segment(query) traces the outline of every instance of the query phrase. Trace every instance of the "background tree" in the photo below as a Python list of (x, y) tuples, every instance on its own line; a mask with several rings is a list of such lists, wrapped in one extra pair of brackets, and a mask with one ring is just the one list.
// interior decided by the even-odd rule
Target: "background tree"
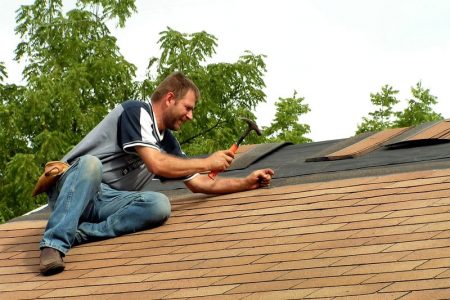
[(271, 125), (264, 129), (264, 133), (266, 137), (266, 142), (278, 142), (289, 141), (297, 144), (311, 142), (311, 139), (304, 136), (310, 132), (310, 125), (299, 123), (299, 117), (304, 114), (310, 111), (309, 104), (303, 104), (304, 98), (302, 97), (297, 97), (297, 93), (295, 90), (293, 96), (290, 98), (281, 98), (275, 103), (276, 109), (275, 117)]
[(179, 32), (167, 27), (167, 30), (160, 33), (161, 37), (159, 41), (161, 52), (160, 58), (154, 57), (150, 59), (148, 77), (141, 85), (142, 97), (148, 97), (156, 85), (169, 74), (174, 71), (182, 71), (196, 83), (201, 92), (201, 100), (197, 105), (195, 111), (195, 117), (193, 121), (185, 124), (180, 131), (176, 133), (177, 137), (185, 152), (191, 155), (209, 153), (219, 149), (228, 148), (233, 141), (239, 136), (246, 126), (243, 122), (239, 121), (239, 117), (256, 118), (252, 112), (259, 103), (264, 102), (266, 95), (262, 90), (265, 86), (263, 78), (265, 71), (264, 55), (255, 55), (247, 50), (235, 63), (221, 63), (207, 64), (207, 60), (211, 58), (217, 45), (217, 38), (205, 32), (199, 32), (190, 34)]
[(370, 113), (368, 118), (363, 117), (363, 122), (358, 126), (356, 134), (357, 134), (369, 131), (378, 131), (389, 128), (395, 128), (413, 126), (426, 122), (439, 120), (443, 119), (442, 115), (433, 110), (432, 105), (437, 104), (437, 97), (431, 95), (429, 89), (424, 89), (420, 80), (415, 87), (411, 87), (411, 93), (413, 97), (407, 101), (407, 107), (401, 111), (394, 111), (393, 107), (400, 102), (394, 96), (399, 92), (388, 85), (383, 86), (381, 93), (371, 94), (371, 102), (380, 109)]
[[(132, 98), (148, 99), (156, 85), (172, 71), (181, 71), (194, 80), (201, 90), (202, 98), (196, 109), (194, 121), (187, 123), (177, 135), (185, 151), (190, 154), (203, 154), (226, 148), (240, 136), (246, 125), (237, 118), (242, 117), (255, 118), (253, 112), (257, 104), (265, 101), (263, 76), (266, 71), (263, 55), (255, 55), (247, 50), (235, 63), (206, 63), (215, 52), (217, 40), (214, 36), (205, 32), (186, 34), (168, 28), (160, 34), (161, 55), (150, 59), (147, 79), (142, 82), (134, 81), (136, 68), (121, 55), (115, 39), (105, 24), (107, 20), (116, 20), (119, 26), (124, 26), (126, 20), (135, 10), (134, 0), (77, 0), (75, 9), (64, 13), (61, 0), (36, 0), (33, 4), (23, 6), (18, 10), (16, 31), (23, 39), (16, 49), (16, 60), (26, 58), (27, 65), (22, 73), (27, 85), (21, 86), (2, 84), (7, 74), (4, 66), (0, 65), (1, 120), (0, 135), (2, 142), (0, 149), (0, 222), (25, 213), (46, 202), (46, 196), (31, 197), (32, 189), (46, 162), (59, 159), (76, 144), (117, 104)], [(310, 128), (286, 125), (289, 130), (304, 132)], [(278, 123), (293, 124), (291, 119), (285, 122), (278, 118)], [(282, 138), (279, 129), (272, 138)], [(288, 111), (286, 105), (280, 105), (281, 109)], [(246, 141), (255, 141), (254, 136)], [(266, 141), (262, 137), (259, 142)]]
[[(0, 223), (5, 221), (15, 215), (16, 207), (25, 205), (21, 203), (15, 203), (15, 197), (2, 197), (6, 193), (12, 194), (17, 193), (23, 193), (24, 184), (20, 181), (21, 176), (14, 178), (14, 172), (21, 171), (25, 173), (32, 173), (33, 177), (37, 171), (32, 167), (26, 170), (18, 170), (14, 168), (15, 163), (11, 159), (17, 153), (22, 153), (28, 149), (26, 137), (21, 134), (20, 129), (21, 121), (17, 114), (21, 109), (21, 105), (23, 101), (24, 88), (13, 84), (7, 84), (3, 82), (7, 77), (7, 73), (3, 63), (0, 63), (0, 142)], [(26, 161), (28, 158), (26, 154), (21, 156), (17, 156), (17, 159), (21, 158)]]
[(420, 124), (426, 122), (439, 120), (443, 119), (442, 115), (436, 112), (432, 109), (432, 105), (437, 104), (437, 97), (431, 95), (429, 89), (424, 89), (420, 81), (415, 85), (417, 86), (411, 88), (411, 94), (414, 97), (408, 100), (408, 105), (404, 111), (396, 113), (397, 119), (395, 123), (395, 127), (401, 127), (412, 126)]
[(396, 97), (399, 91), (393, 89), (393, 87), (388, 85), (384, 85), (380, 92), (373, 94), (372, 92), (370, 95), (370, 100), (374, 106), (379, 108), (373, 112), (369, 112), (369, 117), (363, 117), (363, 122), (359, 125), (356, 133), (358, 134), (363, 132), (372, 131), (379, 131), (383, 130), (387, 128), (391, 128), (394, 124), (393, 119), (394, 112), (393, 111), (393, 106), (399, 103)]
[(1, 85), (2, 101), (0, 109), (2, 144), (0, 150), (1, 168), (0, 189), (0, 220), (3, 221), (28, 211), (47, 201), (45, 196), (31, 198), (30, 194), (45, 162), (59, 159), (91, 129), (95, 126), (108, 111), (118, 103), (130, 97), (134, 91), (134, 83), (135, 67), (124, 59), (105, 24), (105, 20), (116, 19), (122, 27), (126, 19), (135, 10), (134, 1), (79, 0), (76, 8), (64, 15), (61, 0), (36, 0), (33, 4), (22, 6), (18, 9), (16, 33), (23, 39), (16, 49), (16, 60), (26, 58), (27, 64), (23, 72), (26, 86), (21, 87), (6, 85)]

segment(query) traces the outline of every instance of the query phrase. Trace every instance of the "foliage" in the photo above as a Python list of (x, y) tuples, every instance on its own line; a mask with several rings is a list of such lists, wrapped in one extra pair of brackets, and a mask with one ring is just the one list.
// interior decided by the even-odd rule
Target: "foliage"
[(393, 107), (400, 102), (395, 95), (399, 92), (388, 85), (383, 86), (380, 93), (370, 94), (372, 103), (379, 108), (376, 111), (368, 113), (370, 117), (363, 117), (363, 121), (357, 128), (357, 134), (369, 131), (378, 131), (389, 128), (395, 128), (413, 126), (426, 122), (438, 120), (443, 118), (441, 114), (434, 112), (431, 106), (437, 104), (437, 97), (431, 95), (429, 89), (424, 89), (420, 81), (415, 85), (417, 86), (411, 88), (411, 93), (413, 97), (407, 101), (407, 107), (402, 111), (394, 111)]
[(297, 97), (297, 93), (295, 90), (293, 96), (290, 98), (279, 98), (279, 101), (275, 103), (276, 109), (275, 119), (270, 126), (264, 129), (264, 132), (267, 137), (267, 142), (279, 142), (288, 141), (300, 144), (303, 143), (311, 142), (311, 140), (303, 135), (310, 133), (310, 125), (299, 123), (299, 116), (303, 115), (310, 111), (309, 104), (303, 104), (304, 98), (302, 97)]
[[(247, 50), (235, 63), (223, 63), (207, 64), (207, 60), (211, 58), (217, 45), (217, 38), (205, 32), (200, 32), (189, 34), (179, 32), (167, 27), (167, 30), (160, 33), (161, 37), (159, 43), (162, 50), (159, 58), (154, 57), (150, 59), (148, 71), (148, 79), (143, 82), (140, 88), (143, 97), (147, 97), (157, 84), (173, 71), (182, 71), (197, 84), (202, 94), (201, 99), (196, 108), (194, 120), (186, 124), (176, 134), (184, 150), (191, 155), (203, 154), (227, 148), (240, 136), (247, 126), (239, 117), (247, 117), (251, 119), (256, 119), (253, 112), (258, 104), (265, 101), (266, 96), (262, 90), (265, 86), (263, 76), (266, 71), (264, 59), (265, 55), (256, 55)], [(308, 106), (300, 104), (303, 98), (299, 98), (281, 99), (277, 106), (276, 124), (261, 138), (251, 134), (245, 141), (249, 143), (279, 141), (284, 138), (300, 143), (310, 141), (302, 135), (309, 132), (309, 126), (296, 123), (299, 115), (309, 111)]]
[[(26, 58), (27, 64), (23, 72), (26, 86), (0, 84), (0, 91), (2, 100), (0, 108), (0, 137), (2, 141), (0, 148), (0, 221), (19, 215), (47, 201), (44, 195), (34, 199), (30, 196), (35, 182), (46, 161), (59, 159), (89, 131), (96, 125), (111, 108), (133, 95), (135, 87), (133, 80), (135, 73), (135, 67), (126, 61), (119, 51), (116, 41), (105, 24), (105, 20), (118, 19), (119, 25), (124, 25), (125, 19), (135, 10), (134, 1), (84, 0), (77, 1), (77, 8), (63, 14), (62, 0), (36, 0), (33, 4), (21, 6), (18, 11), (16, 32), (22, 39), (15, 51), (17, 60)], [(2, 80), (7, 75), (3, 67), (1, 67)]]
[(409, 99), (407, 108), (404, 111), (396, 113), (397, 119), (395, 123), (395, 127), (403, 127), (417, 125), (426, 122), (439, 120), (443, 119), (442, 115), (433, 111), (432, 106), (433, 105), (437, 104), (437, 97), (431, 95), (429, 89), (423, 89), (421, 82), (418, 82), (415, 87), (411, 87), (411, 93), (413, 98)]
[[(136, 98), (147, 99), (157, 84), (173, 71), (181, 71), (190, 77), (199, 87), (202, 93), (201, 100), (196, 108), (194, 121), (188, 123), (176, 134), (188, 154), (202, 154), (229, 147), (247, 126), (237, 118), (241, 116), (255, 119), (253, 112), (258, 104), (265, 101), (263, 74), (266, 73), (264, 55), (256, 55), (246, 50), (236, 62), (207, 64), (207, 60), (214, 54), (218, 39), (205, 32), (188, 34), (178, 32), (169, 28), (161, 33), (160, 39), (161, 55), (150, 59), (147, 79), (142, 82), (134, 82), (136, 68), (121, 55), (118, 47), (105, 22), (116, 19), (119, 26), (124, 26), (126, 20), (136, 9), (133, 0), (77, 0), (76, 8), (65, 13), (62, 6), (62, 0), (35, 0), (34, 4), (21, 6), (18, 11), (16, 32), (22, 39), (16, 49), (16, 60), (27, 59), (23, 74), (26, 86), (9, 85), (2, 82), (7, 76), (5, 66), (0, 63), (0, 137), (2, 141), (0, 148), (0, 223), (47, 202), (44, 195), (32, 199), (31, 193), (35, 183), (47, 161), (58, 160), (83, 138), (112, 108), (126, 99)], [(270, 139), (295, 138), (294, 133), (309, 133), (308, 125), (295, 125), (297, 117), (285, 119), (280, 115), (290, 111), (288, 105), (298, 105), (298, 114), (309, 111), (294, 94), (294, 98), (280, 99), (281, 103), (277, 106), (280, 111)], [(268, 139), (250, 136), (246, 142), (263, 142)], [(283, 137), (282, 126), (293, 132)]]
[(372, 92), (370, 95), (370, 99), (373, 105), (379, 108), (373, 112), (369, 113), (370, 118), (363, 117), (363, 122), (358, 127), (357, 134), (364, 132), (371, 131), (380, 131), (387, 128), (391, 128), (393, 125), (393, 106), (399, 103), (399, 100), (397, 100), (396, 95), (400, 91), (392, 89), (394, 88), (388, 85), (384, 85), (380, 92), (373, 94)]
[(159, 42), (162, 50), (160, 57), (150, 59), (148, 79), (142, 83), (141, 91), (145, 92), (144, 96), (149, 96), (148, 91), (152, 90), (160, 81), (173, 71), (181, 71), (194, 81), (201, 91), (201, 101), (196, 105), (194, 121), (186, 123), (176, 135), (184, 150), (191, 155), (208, 153), (220, 149), (228, 148), (233, 141), (241, 134), (246, 125), (237, 118), (242, 117), (256, 118), (252, 112), (257, 104), (265, 101), (265, 95), (262, 89), (265, 85), (262, 77), (265, 71), (264, 55), (255, 55), (247, 51), (235, 63), (223, 63), (207, 64), (206, 62), (215, 52), (217, 40), (213, 35), (203, 32), (188, 34), (178, 32), (168, 27), (167, 30), (162, 32)]

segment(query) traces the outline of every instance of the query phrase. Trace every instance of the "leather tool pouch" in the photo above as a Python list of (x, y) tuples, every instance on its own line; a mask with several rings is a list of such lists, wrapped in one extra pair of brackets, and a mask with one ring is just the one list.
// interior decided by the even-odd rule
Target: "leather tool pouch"
[(58, 180), (64, 172), (68, 169), (70, 165), (64, 162), (60, 161), (51, 161), (45, 164), (44, 173), (40, 177), (37, 182), (32, 194), (33, 197), (38, 195), (44, 192), (48, 192), (48, 191)]

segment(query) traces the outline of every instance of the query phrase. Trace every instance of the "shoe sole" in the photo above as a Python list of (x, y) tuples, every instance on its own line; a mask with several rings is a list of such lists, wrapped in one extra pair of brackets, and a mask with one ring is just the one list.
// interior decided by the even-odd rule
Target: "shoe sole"
[(57, 263), (53, 264), (51, 264), (45, 267), (40, 269), (41, 274), (45, 276), (53, 275), (62, 272), (65, 268), (65, 266)]

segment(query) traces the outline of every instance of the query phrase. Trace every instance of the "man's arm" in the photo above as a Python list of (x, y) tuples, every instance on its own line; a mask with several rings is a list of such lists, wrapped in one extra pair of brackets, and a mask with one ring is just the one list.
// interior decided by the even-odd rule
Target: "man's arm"
[(190, 180), (185, 182), (186, 186), (194, 193), (217, 194), (224, 194), (250, 190), (269, 186), (273, 175), (274, 175), (274, 171), (270, 169), (264, 169), (260, 170), (256, 170), (244, 178), (232, 178), (216, 177), (215, 180), (211, 180), (207, 175), (203, 175), (197, 176)]
[(214, 170), (215, 171), (221, 172), (227, 169), (230, 165), (234, 157), (234, 153), (228, 150), (220, 151), (214, 153), (207, 158), (199, 159), (194, 159), (182, 158), (161, 152), (153, 148), (142, 146), (136, 146), (135, 149), (138, 154), (144, 162), (147, 168), (151, 173), (168, 178), (175, 178), (192, 175), (197, 173), (210, 171)]

